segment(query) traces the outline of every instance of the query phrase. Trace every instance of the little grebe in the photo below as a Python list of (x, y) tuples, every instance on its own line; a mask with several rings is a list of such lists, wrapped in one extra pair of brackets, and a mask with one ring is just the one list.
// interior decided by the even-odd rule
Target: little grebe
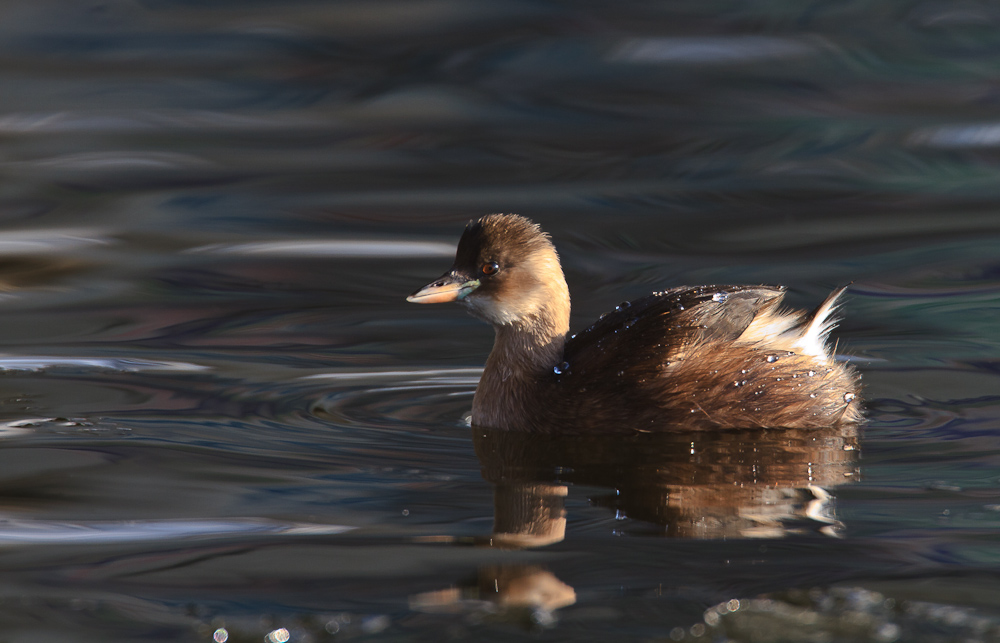
[(858, 422), (861, 418), (858, 375), (849, 366), (835, 361), (826, 340), (836, 321), (832, 316), (843, 288), (834, 291), (812, 314), (778, 309), (786, 290), (770, 286), (714, 286), (680, 287), (622, 304), (584, 331), (569, 337), (570, 297), (557, 253), (549, 238), (534, 222), (517, 215), (493, 214), (468, 224), (459, 242), (455, 262), (446, 274), (408, 297), (414, 303), (463, 302), (474, 316), (493, 324), (497, 336), (473, 400), (472, 423), (481, 427), (546, 431), (569, 430), (668, 430), (672, 428), (712, 427), (735, 428), (760, 427), (813, 428)]

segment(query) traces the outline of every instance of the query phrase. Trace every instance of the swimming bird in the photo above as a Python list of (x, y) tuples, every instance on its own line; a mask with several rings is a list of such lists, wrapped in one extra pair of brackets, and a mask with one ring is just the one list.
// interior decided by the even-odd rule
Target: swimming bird
[(451, 270), (406, 298), (413, 303), (460, 302), (476, 317), (493, 325), (496, 338), (473, 399), (472, 424), (484, 428), (536, 431), (651, 431), (700, 428), (820, 428), (860, 422), (862, 415), (858, 374), (850, 365), (835, 360), (827, 339), (837, 322), (834, 314), (845, 288), (837, 289), (811, 313), (780, 308), (786, 288), (766, 285), (682, 286), (623, 303), (582, 332), (569, 336), (570, 296), (558, 255), (550, 237), (526, 217), (510, 214), (492, 214), (469, 223), (460, 240)]

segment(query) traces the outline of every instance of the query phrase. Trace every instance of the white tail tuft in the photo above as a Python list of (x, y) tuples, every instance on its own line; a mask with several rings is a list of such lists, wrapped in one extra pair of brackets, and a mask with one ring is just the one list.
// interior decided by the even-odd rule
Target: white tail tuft
[(797, 336), (792, 342), (797, 352), (827, 361), (831, 360), (832, 356), (827, 346), (827, 341), (830, 333), (837, 325), (839, 321), (834, 315), (841, 302), (839, 301), (848, 286), (844, 286), (834, 291), (812, 314), (804, 323), (804, 328), (801, 326), (795, 329)]

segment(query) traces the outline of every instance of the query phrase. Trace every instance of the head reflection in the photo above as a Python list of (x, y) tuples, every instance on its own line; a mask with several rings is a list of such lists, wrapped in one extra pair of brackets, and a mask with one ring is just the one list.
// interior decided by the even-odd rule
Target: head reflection
[(833, 513), (831, 489), (854, 480), (857, 473), (857, 426), (816, 430), (787, 429), (704, 431), (606, 436), (598, 435), (547, 435), (475, 429), (474, 440), (484, 478), (494, 485), (494, 527), (491, 544), (502, 547), (525, 548), (551, 544), (564, 539), (566, 527), (564, 500), (573, 484), (603, 487), (609, 492), (591, 500), (631, 522), (637, 531), (648, 533), (650, 529), (671, 537), (704, 539), (727, 538), (772, 538), (811, 530), (835, 536), (842, 526)]
[(420, 593), (410, 598), (410, 607), (418, 611), (429, 612), (456, 612), (481, 610), (486, 605), (497, 606), (501, 611), (487, 610), (500, 619), (529, 626), (550, 622), (554, 610), (574, 604), (576, 600), (575, 590), (543, 567), (535, 565), (508, 564), (504, 565), (487, 565), (480, 568), (475, 577), (457, 586), (443, 590)]

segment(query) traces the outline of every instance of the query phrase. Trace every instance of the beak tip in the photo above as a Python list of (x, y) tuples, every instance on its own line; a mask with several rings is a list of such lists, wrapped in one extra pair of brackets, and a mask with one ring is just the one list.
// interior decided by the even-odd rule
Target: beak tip
[(412, 303), (425, 304), (431, 304), (460, 301), (479, 286), (479, 281), (463, 281), (452, 276), (447, 276), (424, 287), (408, 296), (407, 301)]

